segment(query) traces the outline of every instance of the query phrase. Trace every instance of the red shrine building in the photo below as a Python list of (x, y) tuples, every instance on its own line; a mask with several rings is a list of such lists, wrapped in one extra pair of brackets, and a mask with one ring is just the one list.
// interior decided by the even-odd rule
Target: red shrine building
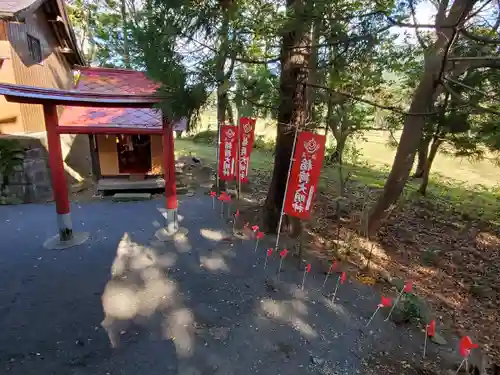
[[(119, 160), (119, 153), (127, 142), (138, 148), (147, 143), (139, 138), (155, 139), (158, 144), (155, 157), (161, 155), (157, 163), (162, 168), (165, 184), (167, 234), (177, 231), (177, 200), (176, 193), (173, 125), (164, 119), (160, 110), (152, 108), (162, 100), (155, 93), (156, 86), (146, 80), (142, 73), (89, 68), (83, 70), (84, 77), (98, 77), (92, 85), (73, 90), (52, 89), (8, 84), (0, 84), (0, 94), (9, 102), (42, 106), (48, 146), (48, 163), (50, 168), (52, 190), (56, 206), (59, 235), (47, 241), (45, 246), (59, 248), (76, 245), (85, 241), (86, 236), (74, 236), (70, 211), (70, 206), (61, 145), (61, 134), (89, 134), (95, 142), (94, 147), (105, 147), (106, 163), (99, 160), (99, 168), (104, 165), (108, 173), (134, 173), (138, 171), (148, 173), (151, 167), (148, 156), (140, 156), (145, 159), (135, 165)], [(117, 93), (111, 84), (98, 84), (103, 82), (123, 82), (117, 86), (122, 88), (123, 92)], [(130, 80), (128, 86), (118, 77), (123, 76), (136, 78)], [(134, 82), (142, 82), (138, 89), (133, 87)], [(57, 109), (63, 107), (61, 116)], [(116, 145), (116, 149), (110, 148), (111, 144)], [(90, 83), (87, 78), (81, 82)]]
[[(151, 108), (104, 108), (72, 106), (63, 108), (58, 124), (67, 128), (73, 134), (90, 134), (90, 149), (93, 174), (98, 182), (97, 189), (102, 190), (153, 188), (164, 188), (163, 174), (162, 141), (162, 116), (159, 110)], [(74, 90), (78, 92), (91, 92), (96, 94), (129, 95), (153, 95), (159, 86), (147, 77), (145, 73), (131, 70), (87, 67), (74, 67), (79, 73)], [(106, 133), (96, 133), (88, 132), (89, 127), (104, 127), (111, 129)]]

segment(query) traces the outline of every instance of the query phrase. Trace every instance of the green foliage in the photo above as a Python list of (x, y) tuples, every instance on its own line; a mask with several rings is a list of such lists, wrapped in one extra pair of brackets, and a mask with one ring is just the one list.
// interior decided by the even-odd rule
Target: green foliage
[(263, 137), (256, 134), (253, 147), (260, 150), (270, 152), (274, 152), (276, 144), (274, 140), (267, 140)]
[(22, 165), (24, 158), (23, 154), (23, 150), (18, 141), (14, 140), (0, 140), (0, 175), (2, 179), (0, 187), (0, 195), (3, 195), (11, 177), (15, 171), (16, 167)]
[(194, 142), (197, 143), (202, 143), (206, 144), (215, 145), (217, 144), (217, 131), (209, 130), (204, 130), (206, 131), (202, 131), (198, 132), (189, 138)]

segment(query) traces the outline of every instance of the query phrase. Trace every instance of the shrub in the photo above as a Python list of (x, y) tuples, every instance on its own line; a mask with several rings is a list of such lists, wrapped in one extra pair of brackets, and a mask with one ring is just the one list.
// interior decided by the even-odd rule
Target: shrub
[(15, 140), (0, 140), (0, 176), (3, 178), (0, 182), (0, 195), (4, 195), (6, 187), (9, 183), (9, 179), (13, 174), (17, 166), (22, 165), (24, 157), (23, 154), (23, 150), (19, 142)]
[(196, 143), (201, 143), (214, 145), (217, 144), (217, 132), (213, 130), (206, 130), (198, 132), (191, 137), (191, 140)]
[(274, 152), (275, 148), (275, 141), (273, 140), (267, 140), (262, 136), (255, 135), (254, 146), (254, 148), (257, 149), (270, 152)]

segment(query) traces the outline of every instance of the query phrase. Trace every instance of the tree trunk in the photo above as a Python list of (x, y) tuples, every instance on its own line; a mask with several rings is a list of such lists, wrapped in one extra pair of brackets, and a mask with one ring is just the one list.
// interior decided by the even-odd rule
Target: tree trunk
[[(217, 58), (216, 65), (217, 93), (217, 127), (218, 139), (220, 143), (220, 127), (225, 123), (227, 110), (228, 100), (227, 92), (229, 87), (228, 77), (225, 72), (224, 69), (228, 53), (229, 43), (229, 24), (230, 18), (228, 9), (222, 6), (223, 18), (220, 34), (221, 42)], [(218, 188), (217, 194), (226, 189), (226, 184), (224, 180), (221, 180), (219, 175), (218, 184)], [(219, 144), (217, 144), (217, 162), (221, 156), (219, 154)]]
[[(436, 23), (437, 39), (425, 59), (424, 66), (424, 71), (419, 84), (414, 93), (410, 107), (410, 113), (426, 113), (432, 108), (438, 93), (440, 75), (445, 57), (451, 49), (456, 38), (457, 32), (467, 19), (476, 1), (470, 0), (455, 0), (452, 4), (446, 17), (446, 7), (441, 7), (438, 13)], [(403, 130), (390, 174), (387, 179), (382, 193), (379, 197), (369, 216), (368, 230), (369, 234), (374, 234), (378, 229), (391, 210), (392, 205), (398, 200), (409, 177), (425, 124), (425, 116), (417, 115), (406, 115)], [(454, 28), (443, 28), (443, 24), (458, 26)]]
[(427, 159), (429, 152), (430, 137), (423, 136), (420, 142), (418, 150), (418, 158), (416, 170), (413, 176), (415, 178), (420, 178), (423, 176)]
[(342, 133), (338, 139), (336, 139), (337, 143), (335, 152), (337, 157), (338, 164), (337, 169), (338, 167), (339, 189), (339, 194), (340, 196), (344, 196), (345, 192), (345, 186), (343, 172), (343, 154), (347, 138), (347, 134)]
[[(287, 0), (288, 12), (294, 16), (293, 25), (289, 25), (288, 32), (284, 33), (282, 40), (281, 59), (280, 96), (274, 166), (271, 182), (263, 210), (263, 218), (265, 231), (275, 233), (277, 229), (284, 198), (286, 182), (293, 150), (292, 151), (295, 132), (304, 127), (308, 114), (308, 92), (307, 87), (311, 40), (311, 33), (310, 26), (298, 21), (304, 13), (305, 0)], [(291, 220), (292, 232), (297, 236), (301, 229), (299, 220)]]
[(443, 141), (438, 138), (434, 138), (431, 146), (430, 149), (429, 155), (426, 161), (425, 166), (423, 173), (423, 178), (421, 184), (419, 188), (419, 193), (425, 196), (430, 174), (431, 167), (436, 155), (439, 148), (442, 142)]
[[(422, 134), (425, 123), (425, 116), (414, 116), (406, 115), (403, 129), (391, 171), (386, 181), (384, 188), (369, 216), (368, 231), (372, 235), (380, 226), (382, 220), (386, 218), (390, 211), (390, 209), (400, 196), (409, 177)], [(428, 111), (434, 101), (434, 94), (436, 89), (434, 83), (434, 76), (433, 72), (426, 72), (415, 92), (410, 108), (410, 112), (421, 113)]]
[(123, 42), (123, 56), (124, 64), (127, 69), (131, 69), (130, 58), (129, 43), (128, 38), (127, 23), (126, 0), (121, 0), (121, 16), (122, 20)]

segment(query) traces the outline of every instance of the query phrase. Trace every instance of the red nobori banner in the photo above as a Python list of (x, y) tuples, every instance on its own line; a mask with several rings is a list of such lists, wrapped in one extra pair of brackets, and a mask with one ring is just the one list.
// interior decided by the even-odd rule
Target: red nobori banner
[(239, 122), (240, 140), (240, 147), (239, 170), (239, 177), (241, 182), (248, 182), (248, 174), (250, 166), (250, 156), (253, 148), (254, 140), (254, 136), (256, 120), (255, 118), (242, 117)]
[(287, 215), (295, 216), (301, 219), (308, 219), (312, 208), (312, 204), (317, 187), (324, 157), (326, 136), (322, 135), (318, 135), (311, 132), (299, 132), (296, 143), (293, 162), (285, 198), (284, 211)]
[(238, 143), (237, 127), (230, 125), (221, 125), (220, 130), (219, 162), (219, 176), (221, 180), (233, 180), (236, 176), (236, 168)]

